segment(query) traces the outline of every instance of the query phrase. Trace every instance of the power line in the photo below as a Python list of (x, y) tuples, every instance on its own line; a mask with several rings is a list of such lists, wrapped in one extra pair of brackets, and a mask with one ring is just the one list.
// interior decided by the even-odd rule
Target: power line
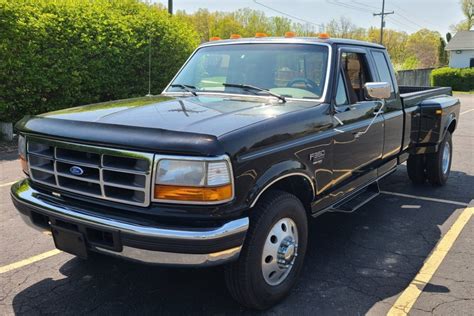
[(374, 16), (380, 15), (380, 45), (383, 45), (383, 28), (385, 27), (385, 23), (384, 19), (386, 15), (392, 14), (396, 13), (393, 11), (389, 12), (385, 12), (385, 0), (382, 0), (382, 12), (378, 13), (374, 13)]
[[(336, 5), (342, 7), (367, 13), (367, 8), (378, 9), (378, 8), (365, 2), (360, 1), (352, 0), (351, 3), (343, 2), (339, 0), (326, 0), (329, 4)], [(416, 30), (426, 27), (419, 24), (415, 22), (408, 17), (399, 13), (393, 13), (398, 16), (407, 22), (413, 24), (409, 25), (393, 18), (388, 19), (393, 22), (397, 25), (403, 28), (407, 28), (412, 30)], [(396, 4), (392, 4), (404, 12), (408, 12)], [(436, 28), (437, 27), (432, 24), (428, 22), (432, 26)], [(415, 25), (419, 28), (416, 28), (412, 26)]]
[(336, 5), (338, 6), (347, 8), (355, 10), (362, 12), (367, 13), (366, 9), (353, 5), (344, 2), (340, 2), (337, 0), (326, 0), (329, 4)]
[(412, 26), (398, 20), (393, 17), (387, 17), (388, 20), (403, 28), (408, 29), (406, 28), (417, 31), (418, 29)]
[(253, 2), (272, 11), (276, 12), (283, 15), (291, 18), (297, 20), (310, 24), (316, 26), (321, 27), (324, 25), (316, 23), (315, 23), (298, 17), (287, 13), (273, 8), (269, 6), (259, 2), (255, 0), (253, 0)]
[(395, 13), (395, 14), (403, 19), (408, 22), (421, 28), (424, 28), (424, 26), (412, 21), (413, 20), (411, 20), (404, 16), (399, 13)]
[[(416, 17), (416, 19), (421, 20), (422, 20), (427, 24), (434, 28), (438, 28), (439, 27), (434, 24), (421, 17)], [(396, 4), (390, 4), (396, 7), (409, 16), (410, 16), (411, 13), (410, 12), (406, 10), (402, 7)], [(411, 17), (413, 17), (412, 15)]]
[(358, 4), (364, 7), (368, 7), (370, 8), (377, 9), (379, 8), (368, 4), (364, 2), (354, 1), (355, 0), (351, 1), (356, 4)]

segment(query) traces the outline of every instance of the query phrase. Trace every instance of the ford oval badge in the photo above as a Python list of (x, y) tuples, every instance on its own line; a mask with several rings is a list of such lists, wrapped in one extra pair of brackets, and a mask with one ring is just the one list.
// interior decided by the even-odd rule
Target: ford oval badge
[(80, 176), (84, 174), (84, 170), (81, 167), (77, 166), (72, 166), (69, 170), (71, 174), (76, 176)]

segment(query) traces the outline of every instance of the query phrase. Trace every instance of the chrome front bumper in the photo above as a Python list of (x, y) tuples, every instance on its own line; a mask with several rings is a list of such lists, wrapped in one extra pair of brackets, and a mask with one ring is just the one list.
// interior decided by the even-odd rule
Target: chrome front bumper
[[(249, 223), (249, 219), (247, 217), (228, 222), (219, 227), (205, 228), (195, 228), (181, 229), (165, 227), (146, 226), (120, 218), (108, 216), (83, 209), (66, 205), (53, 197), (40, 192), (31, 187), (28, 178), (14, 184), (11, 189), (11, 195), (15, 206), (27, 224), (41, 231), (47, 231), (51, 228), (44, 225), (40, 225), (32, 219), (38, 216), (47, 219), (46, 224), (57, 220), (82, 227), (114, 232), (121, 240), (120, 249), (109, 249), (93, 243), (88, 243), (88, 248), (93, 251), (148, 263), (168, 265), (201, 266), (218, 265), (238, 258)], [(148, 249), (142, 246), (138, 247), (131, 245), (127, 245), (124, 236), (131, 240), (137, 241), (144, 240), (144, 244), (153, 244), (155, 240), (158, 245), (169, 244), (166, 251), (161, 251), (155, 246)], [(207, 253), (193, 251), (193, 244), (205, 243), (206, 247), (215, 248), (215, 244), (221, 243), (224, 249)], [(175, 252), (168, 249), (174, 245), (181, 249), (183, 244), (189, 244), (190, 252)], [(232, 247), (224, 248), (231, 243)]]

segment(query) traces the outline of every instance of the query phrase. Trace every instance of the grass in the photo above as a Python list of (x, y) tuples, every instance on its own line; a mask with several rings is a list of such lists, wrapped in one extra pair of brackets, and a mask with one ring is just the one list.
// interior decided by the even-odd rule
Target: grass
[(474, 94), (474, 90), (470, 90), (472, 91), (453, 91), (453, 94), (469, 94), (473, 95)]

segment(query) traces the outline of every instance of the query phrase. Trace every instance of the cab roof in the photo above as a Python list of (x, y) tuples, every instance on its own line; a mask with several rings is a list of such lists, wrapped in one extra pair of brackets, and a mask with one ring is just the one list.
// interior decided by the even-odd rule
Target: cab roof
[(224, 44), (247, 43), (269, 43), (273, 42), (280, 43), (323, 43), (331, 45), (335, 45), (339, 44), (361, 46), (383, 49), (385, 49), (385, 47), (381, 45), (374, 43), (363, 41), (348, 39), (334, 38), (322, 39), (315, 37), (254, 37), (250, 38), (228, 39), (216, 40), (204, 43), (200, 46), (217, 45)]

